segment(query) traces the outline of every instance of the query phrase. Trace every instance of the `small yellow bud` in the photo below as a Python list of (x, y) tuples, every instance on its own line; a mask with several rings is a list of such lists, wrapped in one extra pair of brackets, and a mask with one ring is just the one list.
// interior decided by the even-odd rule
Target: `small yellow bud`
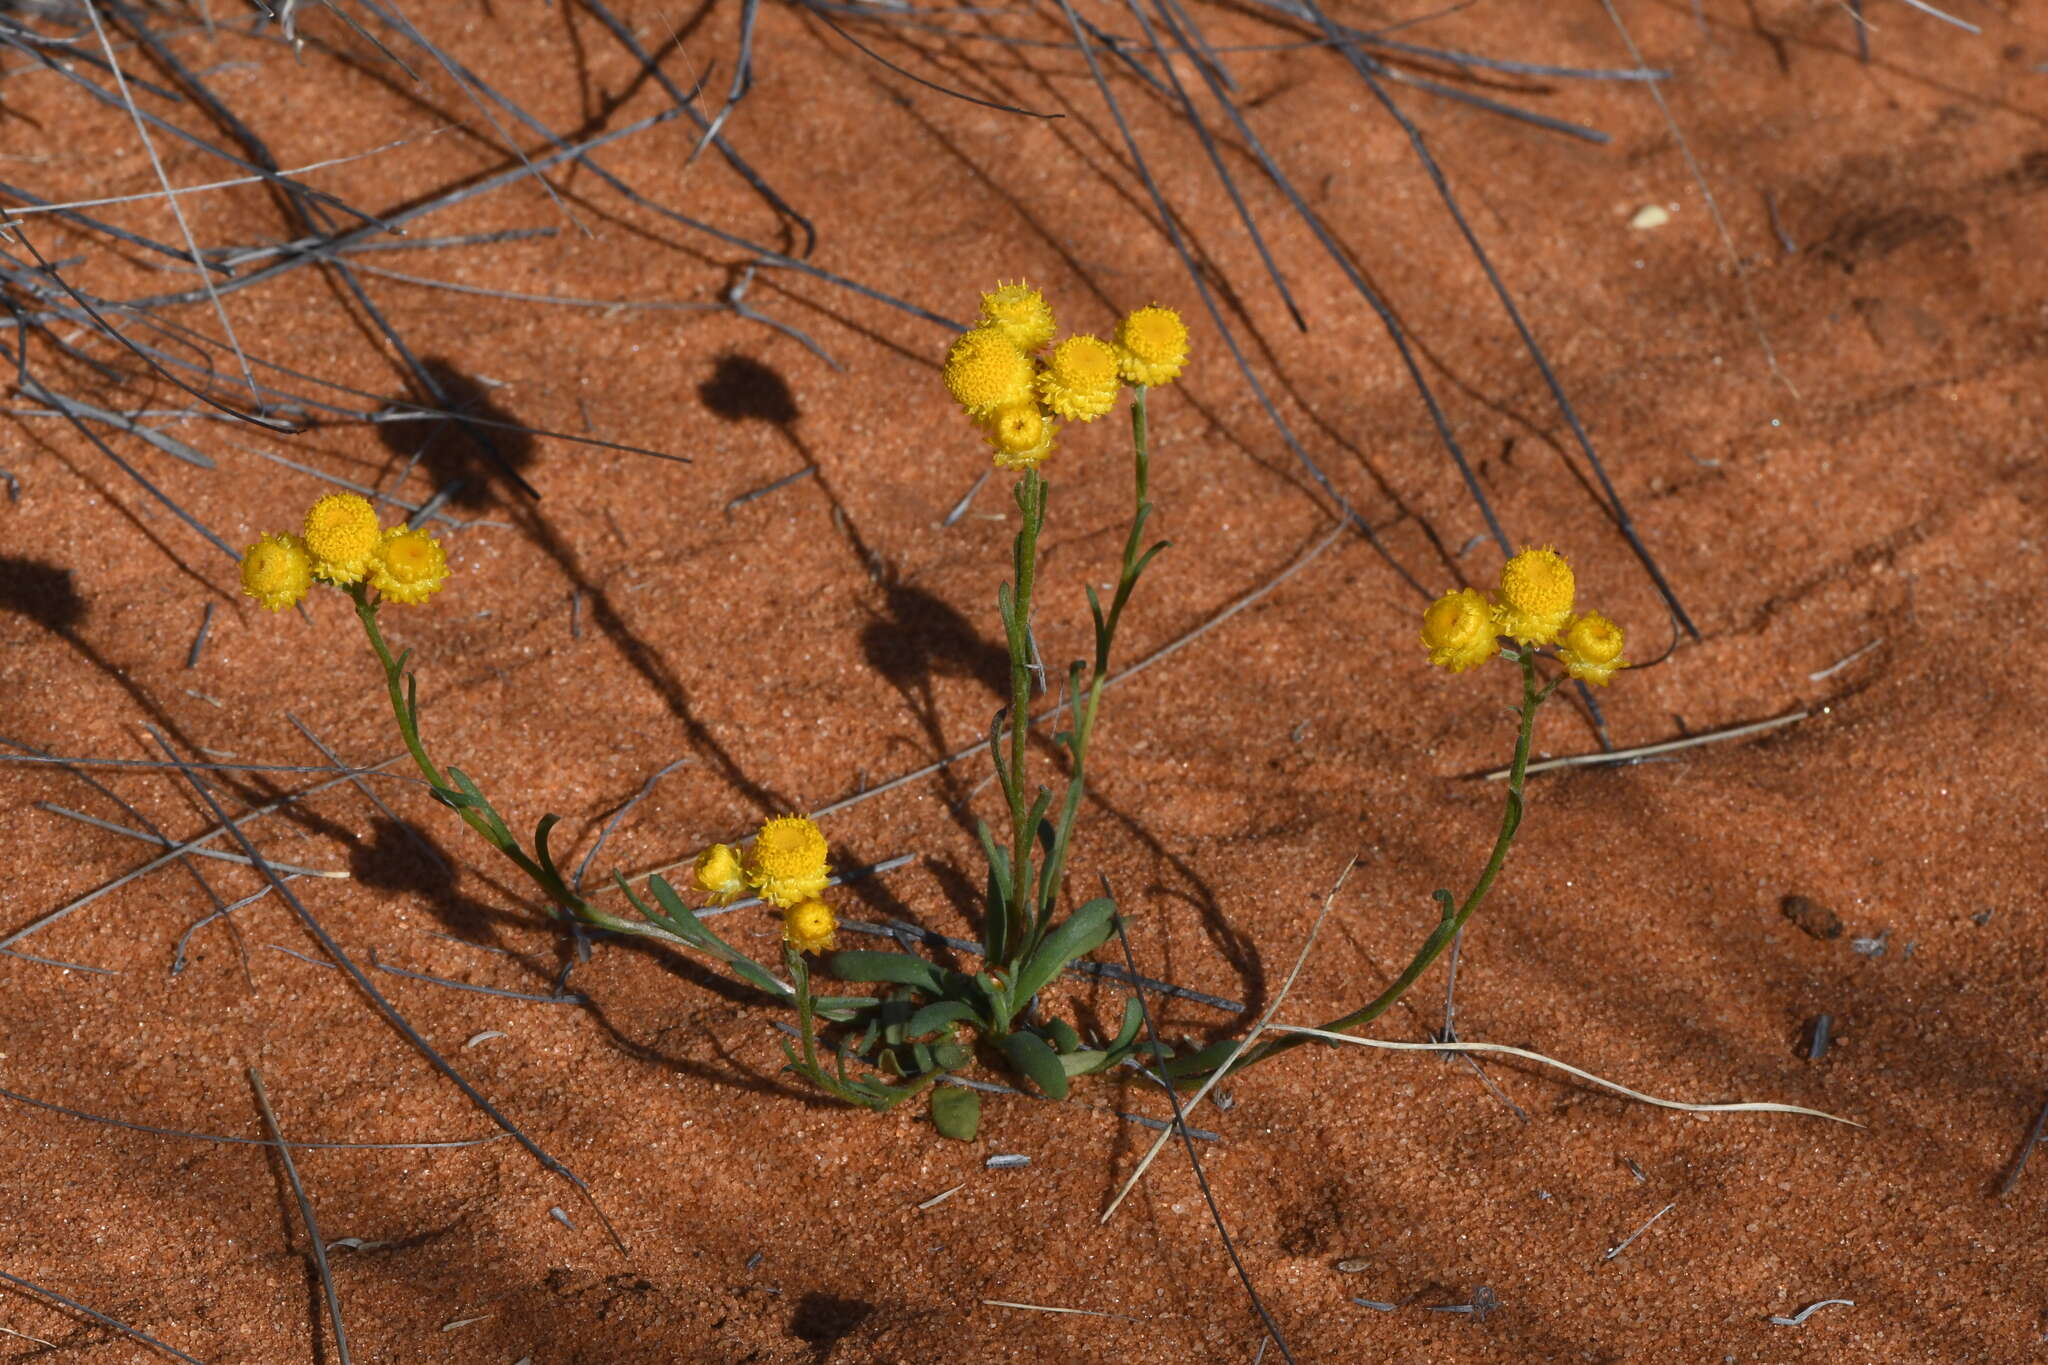
[(370, 562), (369, 583), (387, 600), (410, 605), (422, 604), (444, 584), (449, 572), (445, 554), (434, 537), (422, 530), (395, 526), (384, 532)]
[(1039, 393), (1046, 406), (1059, 416), (1071, 420), (1090, 421), (1111, 411), (1122, 385), (1117, 350), (1093, 335), (1077, 334), (1060, 342), (1054, 349), (1044, 372), (1038, 376)]
[(1188, 355), (1188, 331), (1177, 311), (1153, 305), (1133, 310), (1119, 322), (1115, 335), (1115, 345), (1123, 378), (1135, 385), (1158, 386), (1172, 382), (1181, 372)]
[(253, 598), (268, 611), (280, 611), (295, 605), (303, 599), (312, 583), (312, 561), (305, 544), (299, 537), (285, 533), (272, 533), (260, 539), (246, 550), (240, 564), (240, 575), (244, 594)]
[(1444, 594), (1425, 610), (1420, 639), (1429, 651), (1429, 662), (1457, 674), (1477, 666), (1496, 656), (1499, 648), (1491, 606), (1482, 594), (1472, 588), (1462, 588)]
[(995, 290), (981, 295), (980, 318), (982, 323), (997, 328), (1022, 352), (1034, 352), (1049, 343), (1056, 331), (1053, 314), (1042, 293), (1021, 281), (1013, 284), (1000, 282)]
[(819, 899), (808, 899), (790, 906), (784, 913), (783, 939), (799, 953), (816, 953), (836, 947), (836, 919), (829, 905)]
[(998, 326), (982, 325), (965, 332), (952, 344), (942, 373), (950, 394), (971, 417), (984, 417), (1001, 408), (1032, 401), (1033, 361)]
[(995, 453), (995, 462), (998, 467), (1016, 470), (1034, 468), (1051, 450), (1057, 423), (1033, 401), (1001, 408), (983, 422), (983, 429)]
[(734, 849), (724, 844), (714, 844), (699, 854), (693, 865), (693, 879), (698, 890), (709, 896), (714, 904), (725, 905), (738, 899), (748, 890), (741, 859)]
[(1495, 623), (1499, 632), (1525, 644), (1542, 645), (1552, 642), (1570, 617), (1575, 587), (1574, 574), (1563, 556), (1550, 547), (1527, 549), (1510, 558), (1503, 568), (1495, 608)]
[(830, 873), (827, 840), (816, 824), (802, 815), (770, 818), (762, 827), (745, 863), (746, 880), (763, 899), (784, 909), (816, 896), (826, 887)]
[(312, 574), (340, 586), (362, 580), (381, 541), (377, 514), (367, 499), (354, 493), (338, 493), (320, 497), (307, 512), (304, 524), (304, 542), (312, 558)]
[(1615, 671), (1629, 666), (1627, 661), (1621, 658), (1625, 643), (1623, 629), (1599, 612), (1589, 612), (1575, 618), (1564, 630), (1558, 642), (1558, 652), (1572, 678), (1597, 685), (1606, 685)]

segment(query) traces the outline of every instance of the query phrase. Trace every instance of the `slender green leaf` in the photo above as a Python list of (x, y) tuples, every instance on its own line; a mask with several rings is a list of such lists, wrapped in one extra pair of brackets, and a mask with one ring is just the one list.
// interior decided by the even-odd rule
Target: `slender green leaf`
[(835, 952), (829, 960), (829, 968), (833, 976), (846, 981), (879, 981), (913, 986), (935, 996), (945, 993), (937, 967), (923, 959), (906, 954), (888, 953), (863, 950)]
[(665, 914), (655, 914), (634, 894), (622, 875), (614, 873), (615, 879), (639, 913), (683, 939), (693, 947), (724, 963), (739, 977), (774, 997), (786, 1001), (793, 995), (792, 988), (775, 977), (763, 966), (727, 943), (693, 914), (666, 880), (658, 874), (648, 877), (648, 887)]
[(1015, 998), (1020, 1001), (1029, 1000), (1072, 961), (1084, 956), (1102, 944), (1114, 932), (1115, 904), (1107, 898), (1096, 898), (1083, 905), (1071, 916), (1050, 931), (1018, 974), (1014, 987)]
[(1057, 1055), (1044, 1040), (1029, 1032), (1019, 1031), (1004, 1035), (999, 1045), (1011, 1064), (1050, 1098), (1065, 1099), (1069, 1091), (1068, 1076)]
[(1081, 1040), (1077, 1032), (1067, 1021), (1060, 1019), (1052, 1019), (1046, 1023), (1046, 1031), (1057, 1050), (1063, 1054), (1074, 1052), (1080, 1050)]
[(1119, 1032), (1110, 1045), (1110, 1050), (1115, 1053), (1129, 1048), (1136, 1039), (1143, 1025), (1144, 1015), (1143, 1005), (1135, 995), (1126, 1000), (1124, 1016)]
[(920, 1008), (905, 1025), (905, 1033), (911, 1037), (919, 1037), (939, 1031), (955, 1023), (970, 1022), (975, 1019), (975, 1012), (968, 1004), (957, 1000), (939, 1000)]
[(534, 842), (537, 859), (541, 866), (558, 885), (566, 887), (566, 881), (561, 875), (553, 859), (549, 846), (549, 836), (561, 817), (550, 813), (543, 816), (537, 825)]
[(931, 1117), (935, 1127), (943, 1137), (970, 1143), (977, 1136), (981, 1110), (980, 1096), (973, 1090), (955, 1086), (940, 1086), (933, 1090), (930, 1102)]
[(1102, 1050), (1083, 1050), (1060, 1055), (1059, 1060), (1068, 1077), (1100, 1072), (1113, 1060), (1111, 1054)]

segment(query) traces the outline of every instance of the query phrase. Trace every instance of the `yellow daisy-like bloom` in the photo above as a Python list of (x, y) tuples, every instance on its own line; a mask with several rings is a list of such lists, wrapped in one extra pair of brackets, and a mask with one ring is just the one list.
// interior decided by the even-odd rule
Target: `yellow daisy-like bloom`
[(836, 947), (836, 916), (823, 900), (807, 899), (787, 908), (784, 913), (783, 940), (800, 953), (816, 953)]
[(1172, 382), (1180, 374), (1188, 355), (1189, 334), (1184, 322), (1175, 310), (1155, 305), (1135, 309), (1120, 320), (1115, 335), (1115, 346), (1123, 378), (1133, 385), (1158, 386)]
[(1054, 349), (1046, 369), (1038, 377), (1039, 394), (1047, 407), (1060, 417), (1088, 422), (1109, 412), (1114, 405), (1122, 384), (1117, 351), (1109, 343), (1089, 334), (1076, 334), (1060, 342)]
[(1630, 666), (1621, 656), (1624, 646), (1624, 633), (1618, 625), (1599, 612), (1588, 612), (1575, 618), (1564, 630), (1558, 642), (1559, 655), (1573, 678), (1597, 685), (1606, 685), (1615, 671)]
[(299, 537), (285, 533), (270, 533), (249, 546), (241, 560), (240, 575), (244, 594), (253, 598), (268, 611), (280, 611), (293, 606), (302, 600), (312, 584), (312, 561), (305, 544)]
[(982, 323), (997, 328), (1020, 350), (1028, 353), (1038, 350), (1051, 341), (1056, 329), (1052, 310), (1041, 293), (1024, 282), (998, 284), (996, 290), (981, 295), (980, 316)]
[(983, 417), (1005, 407), (1032, 400), (1033, 364), (1030, 358), (998, 325), (981, 325), (962, 334), (951, 346), (942, 374), (950, 394), (971, 417)]
[(1420, 640), (1429, 650), (1429, 662), (1457, 674), (1477, 666), (1496, 656), (1499, 649), (1491, 605), (1482, 593), (1470, 588), (1461, 588), (1445, 594), (1424, 611)]
[(741, 858), (733, 848), (724, 844), (714, 844), (699, 854), (693, 864), (693, 879), (698, 889), (710, 897), (714, 904), (725, 905), (738, 899), (748, 890)]
[(827, 884), (830, 873), (827, 841), (816, 824), (804, 816), (786, 816), (769, 819), (763, 826), (745, 861), (745, 878), (764, 900), (785, 909), (817, 896)]
[(1026, 402), (1001, 409), (983, 421), (983, 429), (995, 453), (995, 462), (998, 467), (1019, 470), (1035, 467), (1051, 450), (1057, 423), (1035, 402)]
[(1525, 644), (1541, 645), (1551, 643), (1570, 617), (1575, 587), (1574, 574), (1562, 555), (1550, 547), (1527, 549), (1512, 557), (1503, 568), (1495, 608), (1495, 623), (1500, 633)]
[(376, 512), (368, 500), (352, 492), (326, 495), (316, 501), (304, 516), (304, 541), (313, 559), (313, 575), (341, 586), (362, 580), (379, 545), (380, 531)]
[(369, 582), (387, 600), (412, 605), (421, 604), (442, 587), (449, 573), (445, 554), (435, 539), (425, 531), (395, 526), (384, 532), (370, 563)]

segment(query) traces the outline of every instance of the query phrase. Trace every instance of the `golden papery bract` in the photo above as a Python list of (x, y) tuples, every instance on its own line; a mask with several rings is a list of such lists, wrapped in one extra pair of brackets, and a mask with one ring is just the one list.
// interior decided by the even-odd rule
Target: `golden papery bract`
[(773, 817), (764, 824), (746, 858), (745, 873), (748, 882), (762, 898), (783, 909), (817, 896), (827, 885), (830, 874), (827, 841), (815, 823), (803, 816)]
[(800, 953), (817, 953), (836, 947), (836, 918), (829, 905), (819, 899), (807, 899), (787, 908), (784, 913), (783, 940)]
[(1111, 411), (1122, 386), (1118, 354), (1110, 344), (1093, 335), (1079, 334), (1066, 338), (1055, 347), (1044, 371), (1038, 377), (1038, 392), (1047, 409), (1068, 420), (1090, 421)]
[(304, 598), (312, 583), (312, 560), (303, 540), (287, 533), (271, 533), (258, 540), (245, 551), (240, 564), (240, 577), (244, 594), (254, 599), (267, 610), (279, 612), (295, 605)]
[(1429, 662), (1456, 674), (1483, 663), (1497, 654), (1499, 648), (1494, 626), (1492, 606), (1482, 594), (1472, 588), (1462, 588), (1444, 594), (1425, 610), (1420, 638), (1429, 651)]
[(1562, 555), (1550, 547), (1526, 549), (1509, 559), (1503, 568), (1495, 605), (1495, 622), (1498, 632), (1522, 643), (1540, 645), (1551, 643), (1570, 617), (1575, 587), (1574, 573)]
[(1119, 321), (1115, 336), (1115, 346), (1123, 378), (1130, 383), (1149, 387), (1170, 383), (1179, 376), (1188, 356), (1188, 330), (1176, 310), (1153, 305), (1134, 310)]
[(1021, 281), (1014, 283), (999, 283), (996, 289), (981, 296), (980, 317), (982, 323), (999, 329), (1021, 352), (1035, 352), (1050, 342), (1056, 331), (1056, 323), (1051, 309), (1041, 292)]
[(972, 328), (954, 341), (945, 363), (943, 376), (950, 394), (970, 416), (984, 417), (999, 409), (1031, 401), (1033, 389), (1033, 361), (999, 327), (984, 325)]
[(1625, 645), (1624, 631), (1617, 625), (1599, 612), (1587, 612), (1571, 621), (1564, 629), (1558, 641), (1558, 653), (1572, 678), (1597, 685), (1606, 685), (1615, 671), (1630, 666), (1621, 656)]
[(422, 604), (443, 586), (449, 573), (445, 552), (428, 532), (396, 525), (383, 534), (370, 561), (368, 570), (369, 582), (385, 599), (407, 605)]
[(995, 454), (995, 463), (1002, 468), (1018, 470), (1036, 467), (1052, 449), (1057, 422), (1035, 403), (1023, 403), (1001, 409), (983, 421), (983, 429)]
[(716, 904), (729, 904), (743, 895), (747, 889), (742, 860), (733, 848), (724, 844), (714, 844), (702, 851), (694, 861), (692, 876), (697, 889), (708, 896)]
[(377, 549), (381, 534), (375, 510), (366, 498), (354, 493), (336, 493), (321, 497), (307, 511), (304, 522), (304, 541), (312, 560), (313, 575), (342, 586), (360, 581), (364, 576)]

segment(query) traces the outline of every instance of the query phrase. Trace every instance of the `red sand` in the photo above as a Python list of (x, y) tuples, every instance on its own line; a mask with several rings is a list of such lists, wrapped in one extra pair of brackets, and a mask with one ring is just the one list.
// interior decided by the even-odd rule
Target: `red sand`
[[(1615, 743), (1629, 746), (1807, 710), (1793, 727), (1640, 765), (1537, 776), (1520, 846), (1469, 938), (1458, 991), (1463, 1036), (1526, 1045), (1663, 1097), (1807, 1104), (1862, 1122), (1652, 1110), (1512, 1062), (1487, 1067), (1524, 1122), (1462, 1065), (1427, 1056), (1306, 1049), (1234, 1082), (1203, 1163), (1251, 1278), (1301, 1360), (2027, 1361), (2042, 1349), (2048, 1164), (1996, 1194), (2048, 1089), (2043, 961), (2042, 528), (2048, 28), (1980, 4), (1981, 38), (1872, 0), (1876, 61), (1862, 68), (1840, 5), (1629, 8), (1744, 261), (1738, 275), (1656, 104), (1634, 83), (1493, 92), (1612, 133), (1596, 148), (1394, 86), (1421, 124), (1701, 635), (1601, 695)], [(624, 821), (598, 865), (655, 867), (784, 809), (815, 809), (972, 743), (988, 724), (1009, 531), (1000, 481), (942, 527), (985, 459), (935, 378), (945, 331), (795, 272), (761, 271), (746, 301), (813, 336), (843, 368), (732, 312), (547, 308), (364, 278), (392, 325), (510, 420), (688, 455), (687, 467), (549, 438), (531, 447), (536, 503), (499, 490), (448, 543), (459, 575), (429, 609), (386, 614), (418, 662), (429, 744), (482, 780), (519, 827), (555, 810), (572, 858), (662, 764), (688, 760)], [(789, 1082), (762, 1002), (672, 953), (606, 944), (572, 979), (591, 1009), (524, 1003), (377, 976), (414, 1025), (591, 1189), (632, 1249), (618, 1255), (573, 1190), (516, 1147), (299, 1154), (333, 1264), (356, 1361), (1251, 1361), (1262, 1334), (1177, 1149), (1106, 1228), (1096, 1222), (1151, 1138), (1109, 1111), (1162, 1109), (1128, 1080), (1092, 1083), (1073, 1105), (993, 1099), (976, 1145), (941, 1142), (920, 1117), (850, 1114)], [(1428, 929), (1432, 888), (1470, 882), (1498, 818), (1511, 672), (1433, 673), (1414, 640), (1420, 600), (1360, 538), (1346, 537), (1265, 599), (1108, 696), (1071, 889), (1112, 879), (1144, 971), (1265, 1008), (1344, 861), (1362, 857), (1283, 1016), (1312, 1023), (1376, 992)], [(732, 142), (819, 224), (817, 263), (954, 317), (995, 277), (1030, 276), (1076, 328), (1159, 299), (1195, 321), (1196, 368), (1155, 404), (1157, 526), (1174, 541), (1132, 609), (1125, 660), (1178, 638), (1288, 565), (1332, 525), (1330, 509), (1260, 413), (1162, 236), (1075, 54), (860, 30), (918, 75), (1068, 118), (1035, 122), (950, 101), (875, 65), (813, 20), (768, 7)], [(321, 764), (287, 711), (355, 763), (397, 752), (373, 666), (338, 595), (274, 618), (234, 594), (233, 567), (58, 421), (20, 418), (4, 458), (22, 492), (1, 514), (13, 606), (0, 620), (6, 737), (70, 756), (153, 757), (144, 725), (222, 761)], [(290, 955), (317, 947), (273, 896), (195, 935), (187, 971), (166, 975), (177, 937), (212, 905), (186, 869), (166, 867), (16, 945), (120, 976), (0, 962), (0, 1085), (40, 1100), (167, 1127), (260, 1137), (251, 1066), (293, 1138), (415, 1142), (494, 1131), (338, 974)], [(1258, 130), (1398, 311), (1512, 535), (1560, 545), (1646, 661), (1671, 632), (1547, 393), (1396, 130), (1332, 54), (1233, 55)], [(143, 1135), (1, 1103), (0, 1270), (76, 1298), (212, 1363), (336, 1359), (283, 1171), (258, 1150)], [(1235, 144), (1225, 151), (1313, 328), (1295, 333), (1191, 137), (1127, 74), (1115, 87), (1288, 420), (1400, 564), (1433, 592), (1497, 569), (1483, 526), (1378, 326)], [(348, 785), (249, 826), (270, 858), (356, 874), (295, 889), (354, 957), (532, 993), (548, 990), (564, 946), (511, 873), (411, 784), (376, 789), (462, 870), (449, 884)], [(509, 164), (473, 105), (437, 72), (418, 93), (319, 11), (304, 26), (361, 54), (360, 70), (229, 35), (177, 39), (221, 91), (291, 167), (461, 126), (306, 178), (377, 210)], [(555, 175), (574, 224), (530, 182), (415, 223), (416, 236), (547, 226), (547, 239), (357, 260), (425, 277), (534, 293), (716, 305), (748, 254), (657, 219), (580, 171)], [(915, 852), (919, 863), (839, 893), (843, 913), (972, 933), (974, 814), (997, 814), (979, 756), (829, 817), (842, 864)], [(665, 105), (597, 26), (549, 7), (415, 13), (451, 52), (559, 129), (616, 127)], [(169, 427), (220, 463), (206, 473), (115, 435), (116, 448), (238, 548), (322, 491), (257, 448), (390, 489), (405, 460), (362, 424), (289, 438), (214, 421)], [(38, 810), (43, 800), (127, 819), (74, 774), (0, 766), (1, 934), (145, 861), (145, 846)], [(1055, 661), (1087, 647), (1082, 582), (1111, 577), (1130, 495), (1120, 427), (1074, 430), (1056, 457), (1040, 638)], [(133, 128), (13, 57), (2, 92), (10, 178), (66, 198), (153, 189)], [(399, 367), (328, 282), (302, 270), (225, 299), (252, 353), (378, 396), (404, 396)], [(652, 199), (779, 247), (775, 217), (677, 120), (600, 154)], [(1401, 36), (1561, 64), (1626, 66), (1628, 53), (1597, 7), (1485, 4)], [(165, 1359), (29, 1294), (6, 1291), (0, 1359)], [(83, 287), (116, 296), (190, 287), (190, 274), (43, 218), (36, 242)], [(677, 79), (729, 80), (738, 10), (637, 16)], [(787, 382), (794, 420), (722, 420), (703, 391), (726, 356)], [(187, 201), (201, 243), (274, 240), (278, 209), (256, 186)], [(93, 774), (174, 837), (212, 823), (174, 773)], [(40, 372), (126, 408), (188, 401), (146, 376), (116, 392), (35, 342)], [(1441, 969), (1376, 1033), (1419, 1040), (1437, 1019)], [(1778, 912), (1791, 893), (1831, 906), (1848, 932), (1816, 941)], [(1596, 748), (1582, 711), (1543, 715), (1544, 754)], [(179, 241), (160, 202), (100, 210), (113, 222)], [(1274, 42), (1274, 27), (1207, 13), (1212, 42)], [(1182, 1004), (1168, 1031), (1215, 1037), (1242, 1021)], [(178, 184), (222, 178), (222, 163), (165, 145)], [(722, 515), (728, 500), (815, 461), (821, 473)], [(1837, 1020), (1826, 1059), (1803, 1060), (1801, 1030), (1819, 1012)], [(259, 885), (245, 868), (199, 867), (223, 901)], [(231, 803), (299, 783), (223, 773)], [(206, 603), (220, 605), (199, 667), (182, 665)], [(1072, 986), (1076, 1010), (1112, 1015), (1119, 991)], [(771, 952), (770, 921), (741, 916), (737, 941)], [(1441, 1315), (1486, 1286), (1497, 1312)], [(1801, 1327), (1765, 1321), (1834, 1297)], [(206, 305), (173, 316), (217, 336)]]

